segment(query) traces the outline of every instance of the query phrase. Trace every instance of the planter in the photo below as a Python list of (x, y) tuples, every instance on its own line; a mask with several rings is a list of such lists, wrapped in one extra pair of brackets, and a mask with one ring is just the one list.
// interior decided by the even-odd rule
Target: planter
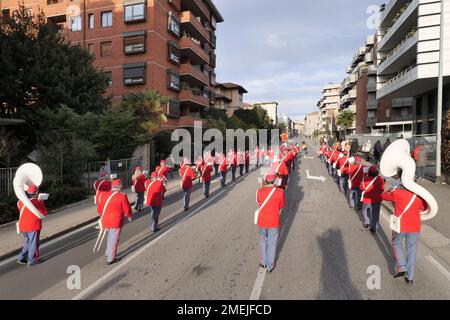
[(446, 173), (448, 174), (444, 174), (445, 178), (445, 181), (447, 185), (450, 185), (450, 173)]

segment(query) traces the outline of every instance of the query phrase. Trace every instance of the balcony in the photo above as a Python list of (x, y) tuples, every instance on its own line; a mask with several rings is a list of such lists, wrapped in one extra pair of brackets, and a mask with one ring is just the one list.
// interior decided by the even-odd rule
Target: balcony
[(210, 18), (211, 14), (209, 10), (204, 3), (203, 0), (192, 0), (188, 1), (181, 1), (181, 10), (184, 11), (192, 11), (196, 16), (200, 16), (206, 21), (210, 21)]
[(210, 63), (210, 58), (208, 54), (202, 49), (201, 45), (200, 45), (190, 38), (183, 38), (179, 40), (179, 45), (183, 56), (189, 58), (192, 63), (201, 65)]
[(380, 25), (381, 27), (385, 27), (389, 25), (392, 20), (397, 12), (404, 6), (404, 4), (408, 2), (408, 0), (391, 0), (386, 4), (385, 9), (381, 15), (380, 20)]
[(197, 86), (205, 86), (209, 84), (209, 78), (200, 68), (193, 65), (189, 63), (184, 63), (180, 65), (179, 70), (180, 76), (183, 80), (187, 80), (188, 82)]
[(378, 75), (384, 75), (394, 73), (398, 67), (404, 65), (408, 63), (416, 57), (416, 46), (419, 40), (419, 31), (415, 31), (412, 36), (408, 37), (404, 40), (384, 59), (382, 61), (378, 68)]
[(187, 33), (196, 38), (198, 38), (205, 42), (210, 42), (210, 36), (201, 22), (194, 16), (192, 12), (188, 11), (183, 11), (185, 12), (181, 12), (180, 19), (183, 28)]
[(398, 115), (394, 114), (391, 116), (391, 120), (394, 121), (399, 121), (397, 122), (404, 121), (412, 121), (413, 119), (413, 115), (411, 114), (404, 115), (400, 114)]
[(341, 97), (341, 104), (343, 105), (351, 101), (350, 100), (349, 94), (347, 94)]
[(346, 73), (349, 74), (351, 74), (353, 72), (354, 68), (352, 66), (348, 66), (346, 69)]
[(364, 60), (365, 62), (372, 63), (374, 60), (374, 56), (372, 52), (368, 52), (370, 53), (366, 53)]
[(404, 97), (400, 98), (393, 98), (391, 102), (392, 102), (392, 107), (397, 108), (412, 107), (414, 103), (414, 98), (412, 97)]
[(396, 91), (397, 91), (406, 86), (410, 84), (418, 79), (418, 66), (412, 66), (407, 69), (394, 77), (382, 85), (382, 86), (377, 92), (377, 99), (380, 99), (389, 95)]
[(375, 35), (370, 35), (366, 37), (366, 46), (369, 47), (374, 45), (375, 43)]
[(419, 0), (413, 0), (402, 14), (394, 24), (390, 27), (381, 40), (378, 44), (378, 51), (387, 51), (391, 50), (396, 47), (397, 44), (401, 42), (404, 37), (413, 27), (417, 25), (417, 21), (418, 17), (417, 10), (419, 6)]
[(197, 92), (196, 90), (188, 89), (183, 89), (179, 94), (179, 99), (182, 104), (187, 105), (192, 105), (205, 107), (209, 107), (210, 102), (209, 99), (204, 96), (201, 92)]
[(359, 63), (363, 61), (363, 58), (367, 51), (366, 47), (362, 47), (358, 49), (358, 50), (354, 56), (352, 61), (352, 65), (355, 66), (359, 64)]
[(356, 99), (357, 97), (357, 90), (355, 89), (351, 90), (349, 92), (349, 99)]

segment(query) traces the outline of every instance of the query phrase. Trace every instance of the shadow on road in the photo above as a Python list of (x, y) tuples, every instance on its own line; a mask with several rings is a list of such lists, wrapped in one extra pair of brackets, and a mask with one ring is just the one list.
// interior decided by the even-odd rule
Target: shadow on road
[(323, 300), (360, 300), (363, 298), (358, 290), (354, 286), (350, 280), (347, 259), (342, 234), (340, 230), (333, 229), (329, 229), (321, 236), (317, 238), (317, 240), (322, 251), (321, 284), (319, 293), (316, 299)]

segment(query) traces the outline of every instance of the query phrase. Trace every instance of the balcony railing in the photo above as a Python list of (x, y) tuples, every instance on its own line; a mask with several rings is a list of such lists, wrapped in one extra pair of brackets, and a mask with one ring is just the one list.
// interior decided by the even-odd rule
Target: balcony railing
[(210, 62), (210, 58), (209, 56), (203, 49), (200, 45), (190, 38), (186, 37), (184, 37), (179, 41), (179, 45), (182, 51), (187, 51), (189, 52), (188, 57), (198, 61), (200, 58), (204, 63), (209, 64)]
[(396, 98), (392, 99), (392, 107), (412, 107), (414, 103), (414, 98), (412, 97), (404, 97), (400, 98)]
[(412, 0), (402, 8), (406, 8), (404, 10), (399, 12), (400, 16), (395, 21), (391, 27), (386, 28), (386, 32), (379, 43), (378, 44), (378, 51), (382, 51), (384, 47), (392, 37), (405, 22), (419, 6), (419, 0)]
[(199, 82), (203, 83), (204, 85), (208, 85), (209, 83), (209, 77), (197, 67), (189, 63), (182, 63), (179, 68), (179, 72), (181, 77), (192, 77), (196, 79)]
[(382, 85), (382, 86), (377, 92), (377, 99), (382, 98), (408, 84), (418, 79), (418, 65), (413, 65), (404, 70)]
[(184, 29), (189, 33), (194, 36), (201, 38), (202, 38), (203, 41), (209, 42), (210, 38), (209, 34), (206, 30), (202, 23), (194, 16), (192, 12), (188, 11), (183, 11), (185, 12), (181, 12), (180, 19)]
[(203, 96), (202, 91), (203, 90), (182, 89), (179, 95), (179, 99), (181, 103), (192, 103), (203, 106), (208, 107), (209, 107), (209, 99)]
[(412, 48), (413, 46), (417, 44), (419, 39), (418, 34), (418, 30), (414, 27), (407, 35), (404, 40), (400, 43), (391, 51), (383, 58), (381, 59), (380, 64), (378, 68), (378, 73), (381, 74), (398, 59), (406, 52)]
[(194, 127), (195, 122), (201, 122), (203, 127), (208, 127), (208, 120), (204, 119), (200, 117), (188, 116), (181, 116), (178, 120), (178, 127)]

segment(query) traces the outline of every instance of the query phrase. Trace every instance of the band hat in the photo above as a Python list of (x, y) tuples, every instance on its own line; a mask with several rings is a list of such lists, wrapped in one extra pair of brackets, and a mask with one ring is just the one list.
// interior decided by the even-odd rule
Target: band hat
[(155, 171), (151, 173), (151, 178), (156, 178), (157, 176), (157, 172)]
[(378, 169), (376, 165), (372, 165), (369, 169), (369, 173), (378, 173)]
[(275, 182), (276, 176), (272, 174), (267, 174), (265, 178), (266, 182), (271, 183)]
[(356, 157), (355, 158), (355, 162), (357, 163), (361, 163), (362, 162), (362, 158), (358, 156)]
[(35, 185), (33, 184), (27, 187), (29, 188), (25, 191), (29, 194), (34, 194), (38, 191), (38, 187)]
[(121, 179), (115, 179), (112, 183), (112, 187), (121, 187), (122, 185)]
[(163, 165), (167, 162), (165, 160), (161, 160), (160, 163), (160, 165)]
[(138, 171), (142, 171), (142, 167), (141, 166), (137, 166), (135, 170)]

